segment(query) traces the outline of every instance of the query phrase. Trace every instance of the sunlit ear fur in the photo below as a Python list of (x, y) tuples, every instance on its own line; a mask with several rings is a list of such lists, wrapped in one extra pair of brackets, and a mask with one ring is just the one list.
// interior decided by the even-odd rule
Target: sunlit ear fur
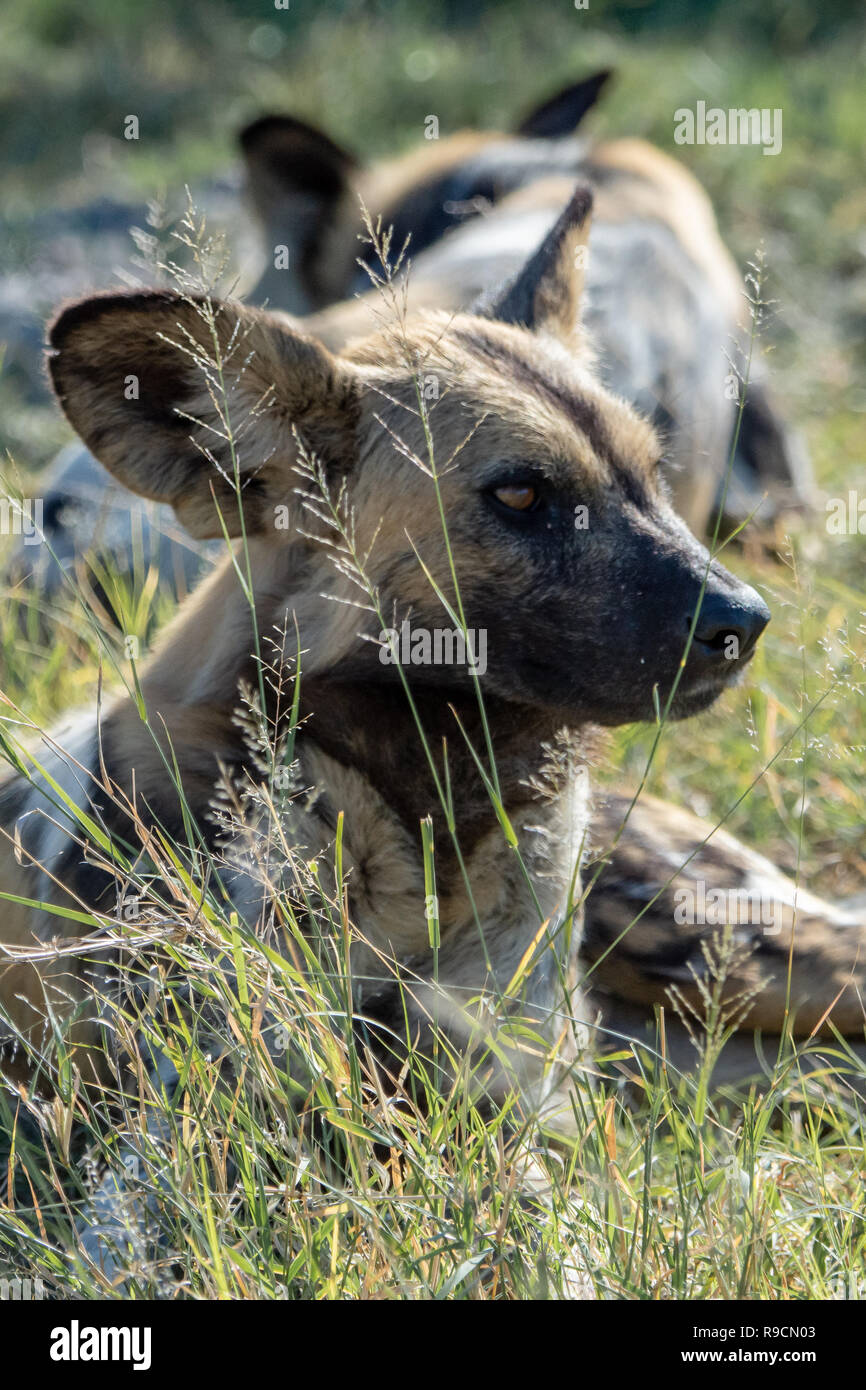
[(113, 476), (136, 493), (173, 506), (181, 524), (197, 539), (222, 535), (219, 511), (230, 535), (242, 533), (236, 482), (240, 482), (245, 530), (252, 532), (273, 524), (274, 507), (291, 497), (296, 446), (292, 427), (326, 463), (348, 468), (354, 448), (359, 394), (357, 374), (350, 365), (332, 356), (321, 344), (297, 331), (290, 319), (236, 304), (160, 291), (98, 296), (65, 307), (50, 326), (48, 366), (58, 399), (80, 437)]
[(491, 319), (526, 327), (534, 332), (548, 333), (567, 343), (572, 340), (579, 316), (580, 301), (583, 290), (592, 205), (592, 194), (590, 188), (579, 186), (566, 207), (536, 252), (531, 256), (517, 276), (488, 304), (478, 307)]

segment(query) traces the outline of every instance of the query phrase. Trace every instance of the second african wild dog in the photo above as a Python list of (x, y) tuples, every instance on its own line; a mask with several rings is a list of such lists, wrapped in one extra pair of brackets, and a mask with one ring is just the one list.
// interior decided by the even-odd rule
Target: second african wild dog
[[(674, 685), (694, 614), (694, 639), (671, 707), (674, 718), (705, 709), (747, 662), (769, 615), (758, 595), (715, 563), (674, 514), (658, 481), (659, 443), (650, 425), (599, 386), (587, 364), (576, 314), (580, 283), (574, 252), (587, 238), (590, 195), (581, 189), (516, 280), (482, 315), (421, 314), (398, 341), (388, 332), (335, 357), (288, 319), (225, 303), (214, 319), (240, 452), (237, 457), (259, 632), (270, 633), (296, 621), (304, 650), (297, 754), (301, 787), (316, 791), (295, 805), (291, 839), (308, 855), (329, 855), (341, 810), (360, 1010), (387, 1023), (400, 1009), (383, 954), (411, 969), (411, 1020), (424, 1028), (434, 1008), (458, 1041), (472, 1032), (466, 1001), (506, 990), (528, 950), (537, 955), (515, 1006), (547, 1034), (563, 1062), (579, 1053), (583, 1012), (578, 983), (579, 921), (563, 915), (569, 884), (587, 832), (586, 779), (574, 776), (574, 760), (586, 755), (590, 726), (653, 718), (655, 689), (663, 702)], [(116, 878), (85, 855), (66, 807), (71, 798), (122, 840), (134, 833), (122, 799), (134, 796), (140, 815), (179, 835), (183, 819), (160, 752), (171, 738), (188, 800), (208, 835), (208, 811), (220, 766), (256, 770), (235, 716), (239, 680), (254, 681), (253, 622), (230, 557), (175, 620), (141, 677), (149, 727), (128, 697), (56, 734), (33, 782), (17, 775), (0, 792), (7, 841), (1, 880), (4, 892), (50, 905), (71, 903), (110, 921), (115, 907)], [(228, 443), (206, 380), (214, 350), (205, 306), (162, 292), (87, 299), (63, 311), (51, 329), (51, 376), (66, 413), (92, 451), (123, 484), (171, 505), (187, 531), (201, 538), (242, 530)], [(541, 916), (455, 721), (481, 746), (475, 677), (452, 666), (422, 666), (409, 673), (417, 708), (434, 750), (446, 736), (456, 830), (482, 932), (478, 931), (401, 685), (372, 642), (379, 624), (350, 603), (353, 585), (334, 568), (298, 493), (296, 428), (334, 487), (343, 486), (382, 609), (425, 630), (443, 625), (430, 575), (450, 593), (447, 557), (431, 479), (406, 453), (424, 454), (415, 383), (420, 370), (437, 373), (444, 389), (431, 418), (443, 498), (468, 626), (488, 633), (488, 666), (481, 685), (504, 807), (533, 878)], [(27, 949), (55, 938), (61, 918), (7, 900), (3, 924), (2, 999), (11, 1023), (6, 1064), (15, 1067), (15, 1034), (40, 1035), (47, 1010), (66, 1018), (88, 988), (78, 953), (42, 950), (38, 963), (25, 959)], [(418, 821), (434, 815), (442, 939), (437, 990), (433, 991)], [(259, 882), (239, 871), (230, 882), (233, 900), (252, 926), (268, 911)], [(81, 1047), (96, 1044), (99, 1025), (87, 1009), (75, 1028)], [(573, 736), (558, 787), (550, 786), (563, 729)], [(122, 384), (132, 370), (140, 382), (139, 398), (127, 401)], [(293, 528), (275, 529), (274, 510), (289, 505)], [(575, 529), (575, 507), (589, 507), (591, 527)], [(726, 638), (739, 640), (739, 657), (726, 659)]]
[[(250, 196), (263, 231), (266, 266), (251, 298), (294, 313), (318, 313), (311, 328), (336, 350), (352, 332), (367, 333), (370, 312), (363, 302), (327, 310), (336, 301), (369, 290), (369, 278), (359, 259), (375, 264), (375, 252), (361, 240), (360, 201), (392, 231), (395, 254), (408, 238), (412, 269), (407, 292), (416, 306), (462, 310), (514, 272), (560, 214), (577, 178), (594, 188), (595, 210), (584, 319), (598, 353), (598, 370), (605, 385), (637, 406), (660, 429), (675, 507), (699, 537), (713, 528), (719, 504), (732, 524), (757, 513), (758, 524), (770, 528), (778, 516), (808, 506), (811, 488), (804, 450), (770, 402), (759, 354), (754, 354), (731, 475), (725, 476), (736, 411), (728, 362), (742, 333), (745, 303), (741, 278), (720, 236), (710, 200), (682, 163), (642, 140), (575, 138), (575, 130), (611, 75), (603, 71), (566, 87), (527, 114), (513, 132), (469, 130), (423, 142), (405, 155), (365, 164), (316, 128), (292, 116), (267, 115), (249, 125), (240, 135)], [(281, 247), (289, 249), (289, 268), (274, 253)]]

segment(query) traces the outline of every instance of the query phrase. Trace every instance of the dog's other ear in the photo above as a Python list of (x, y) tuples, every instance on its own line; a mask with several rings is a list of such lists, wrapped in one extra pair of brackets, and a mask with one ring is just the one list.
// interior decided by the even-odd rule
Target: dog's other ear
[(479, 306), (478, 312), (502, 322), (523, 326), (535, 332), (547, 332), (567, 343), (571, 341), (578, 321), (592, 211), (592, 191), (582, 184), (577, 188), (570, 201), (536, 252), (531, 256), (517, 276), (486, 304)]
[(518, 126), (515, 133), (530, 138), (552, 138), (563, 137), (573, 133), (586, 113), (595, 105), (602, 90), (612, 76), (611, 70), (605, 68), (578, 82), (568, 85), (529, 113)]
[(277, 247), (287, 247), (290, 275), (281, 270), (282, 282), (291, 297), (270, 301), (299, 315), (320, 307), (328, 298), (325, 243), (336, 212), (344, 199), (353, 196), (353, 180), (360, 166), (354, 157), (319, 130), (292, 116), (271, 115), (260, 118), (243, 129), (239, 137), (250, 198), (264, 229), (268, 254), (272, 258)]
[(137, 494), (171, 505), (185, 529), (197, 539), (222, 535), (220, 515), (230, 536), (273, 528), (276, 505), (294, 503), (296, 444), (293, 428), (326, 465), (348, 469), (354, 456), (360, 391), (358, 371), (297, 330), (289, 319), (237, 304), (162, 292), (137, 292), (88, 298), (63, 309), (50, 327), (48, 364), (54, 388), (65, 414), (89, 449), (114, 477)]

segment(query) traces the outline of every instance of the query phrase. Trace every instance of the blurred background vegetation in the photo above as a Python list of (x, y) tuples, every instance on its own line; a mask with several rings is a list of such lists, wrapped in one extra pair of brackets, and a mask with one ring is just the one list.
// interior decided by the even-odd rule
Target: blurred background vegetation
[[(673, 151), (673, 111), (703, 98), (709, 105), (783, 108), (785, 145), (779, 158), (725, 145), (678, 150), (716, 199), (725, 236), (742, 264), (763, 237), (768, 242), (773, 289), (785, 303), (773, 333), (780, 351), (789, 337), (810, 338), (810, 352), (789, 383), (807, 409), (822, 404), (827, 387), (849, 387), (846, 402), (859, 412), (866, 408), (866, 389), (853, 378), (839, 349), (862, 348), (866, 315), (866, 184), (862, 178), (865, 24), (857, 0), (660, 0), (591, 0), (587, 10), (576, 10), (571, 0), (498, 0), (496, 4), (473, 0), (289, 0), (286, 10), (270, 0), (125, 0), (6, 0), (0, 20), (0, 162), (4, 171), (0, 219), (0, 275), (21, 277), (39, 313), (48, 313), (55, 289), (40, 260), (59, 236), (54, 213), (103, 201), (128, 204), (227, 177), (236, 161), (236, 132), (245, 121), (268, 110), (290, 111), (318, 123), (349, 147), (370, 158), (418, 141), (427, 113), (437, 114), (443, 136), (464, 125), (508, 128), (537, 99), (598, 66), (614, 66), (618, 77), (587, 125), (597, 135), (641, 135)], [(55, 431), (15, 417), (15, 402), (6, 399), (7, 442), (24, 445), (39, 463), (55, 444)], [(123, 139), (123, 121), (129, 113), (139, 118), (140, 140)]]
[[(591, 0), (588, 10), (576, 10), (570, 0), (499, 0), (495, 4), (474, 0), (289, 0), (285, 11), (268, 0), (94, 0), (84, 8), (70, 0), (6, 0), (0, 20), (0, 163), (3, 169), (1, 272), (14, 272), (35, 258), (32, 218), (41, 212), (106, 200), (131, 203), (227, 174), (235, 160), (235, 133), (246, 120), (267, 110), (287, 110), (320, 124), (338, 140), (368, 157), (392, 151), (419, 139), (427, 113), (437, 114), (443, 136), (464, 125), (508, 128), (535, 99), (597, 66), (613, 65), (619, 78), (590, 119), (593, 133), (641, 135), (673, 150), (673, 111), (703, 98), (709, 105), (783, 108), (785, 146), (779, 158), (726, 145), (679, 150), (716, 199), (726, 237), (742, 263), (763, 236), (771, 246), (771, 269), (786, 295), (778, 332), (802, 332), (799, 310), (808, 316), (810, 331), (828, 317), (845, 343), (862, 342), (866, 303), (866, 183), (862, 176), (866, 26), (857, 0), (662, 0), (658, 3)], [(797, 380), (797, 391), (824, 389), (823, 372), (835, 377), (845, 370), (829, 348), (817, 378)], [(124, 116), (139, 117), (140, 140), (123, 139)], [(855, 400), (866, 408), (866, 389), (860, 386)]]

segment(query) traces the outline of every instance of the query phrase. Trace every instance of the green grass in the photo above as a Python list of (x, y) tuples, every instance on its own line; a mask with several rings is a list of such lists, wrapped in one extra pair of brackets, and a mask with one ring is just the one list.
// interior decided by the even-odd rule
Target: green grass
[[(473, 1105), (467, 1076), (441, 1096), (411, 1045), (405, 1075), (389, 1088), (368, 1069), (338, 984), (344, 977), (341, 891), (294, 865), (322, 939), (314, 951), (287, 900), (285, 955), (270, 951), (211, 900), (199, 931), (188, 931), (190, 889), (161, 911), (176, 924), (147, 958), (162, 981), (154, 1003), (130, 996), (121, 1015), (130, 1037), (137, 1026), (176, 1061), (182, 1082), (170, 1101), (145, 1078), (122, 1118), (77, 1086), (61, 1039), (47, 1058), (58, 1090), (52, 1101), (5, 1092), (0, 1172), (0, 1274), (40, 1275), (57, 1296), (103, 1297), (112, 1289), (81, 1253), (74, 1215), (106, 1173), (123, 1172), (135, 1226), (114, 1291), (123, 1297), (542, 1298), (567, 1292), (569, 1264), (587, 1268), (600, 1297), (802, 1299), (846, 1296), (866, 1254), (862, 1106), (845, 1075), (865, 1076), (839, 1044), (835, 1069), (812, 1076), (789, 1049), (745, 1098), (716, 1093), (706, 1106), (699, 1082), (621, 1055), (594, 1085), (574, 1088), (578, 1140), (538, 1142), (535, 1161), (549, 1191), (535, 1199), (518, 1196), (515, 1157), (532, 1121), (517, 1110), (490, 1118)], [(863, 350), (862, 31), (840, 25), (811, 30), (810, 10), (793, 7), (774, 48), (760, 17), (740, 25), (717, 10), (711, 32), (641, 25), (609, 6), (607, 25), (559, 8), (505, 7), (443, 34), (422, 9), (292, 8), (289, 25), (246, 7), (92, 7), (8, 5), (0, 74), (10, 224), (23, 230), (39, 209), (105, 195), (134, 199), (220, 173), (232, 158), (232, 132), (241, 119), (272, 106), (299, 111), (364, 152), (412, 144), (431, 110), (446, 130), (468, 123), (501, 123), (576, 72), (613, 62), (622, 78), (592, 122), (600, 133), (640, 133), (672, 149), (672, 110), (702, 97), (722, 105), (783, 106), (785, 146), (777, 160), (749, 151), (702, 148), (685, 154), (716, 200), (726, 237), (743, 263), (764, 238), (778, 311), (767, 337), (777, 392), (806, 433), (820, 486), (831, 497), (862, 484)], [(775, 614), (745, 689), (730, 693), (713, 713), (663, 734), (648, 788), (718, 821), (756, 780), (728, 827), (825, 894), (839, 897), (866, 889), (862, 810), (866, 804), (866, 595), (862, 538), (828, 536), (821, 513), (793, 531), (787, 565), (748, 546), (730, 562), (765, 593)], [(70, 598), (70, 621), (50, 634), (7, 600), (0, 609), (1, 689), (38, 724), (93, 697), (100, 659), (114, 683), (104, 639)], [(16, 467), (37, 467), (65, 436), (55, 411), (28, 405), (0, 375), (0, 401)], [(640, 779), (653, 730), (621, 730), (599, 775), (620, 786)], [(143, 573), (129, 598), (129, 629), (145, 633), (167, 610)], [(292, 1040), (280, 1061), (265, 1044), (258, 1007), (267, 995), (270, 1025)], [(118, 141), (117, 115), (138, 112), (148, 136), (133, 148)], [(409, 54), (431, 52), (436, 69), (424, 83), (410, 77)], [(760, 775), (825, 691), (820, 709), (768, 772)], [(82, 165), (81, 138), (94, 131), (109, 143)]]

